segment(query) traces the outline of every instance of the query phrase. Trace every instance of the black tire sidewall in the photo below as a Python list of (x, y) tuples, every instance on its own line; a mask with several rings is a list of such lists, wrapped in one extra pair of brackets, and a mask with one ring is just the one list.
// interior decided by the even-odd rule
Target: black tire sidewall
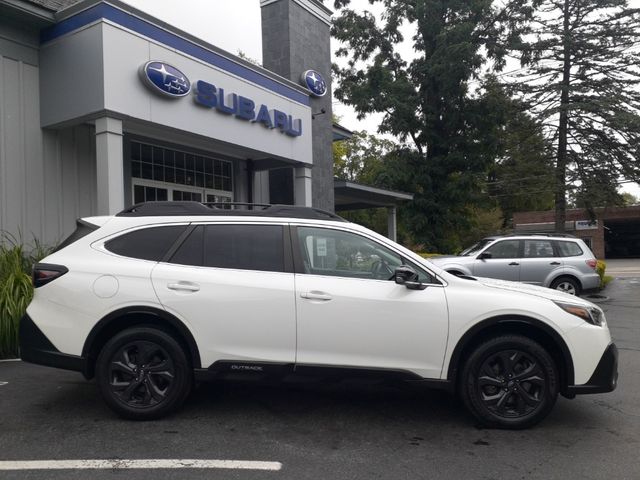
[[(102, 396), (109, 407), (122, 417), (133, 420), (150, 420), (159, 418), (167, 415), (178, 409), (190, 392), (193, 381), (192, 369), (187, 356), (180, 344), (169, 334), (161, 330), (147, 327), (139, 327), (125, 330), (117, 334), (106, 343), (100, 352), (96, 364), (96, 380)], [(163, 348), (171, 358), (175, 369), (175, 377), (165, 400), (156, 405), (145, 408), (129, 406), (120, 400), (110, 389), (109, 366), (112, 357), (125, 345), (134, 341), (145, 341), (155, 343)]]
[[(552, 357), (543, 347), (536, 342), (526, 337), (518, 335), (506, 335), (491, 339), (479, 345), (471, 354), (465, 364), (461, 385), (461, 394), (466, 407), (482, 425), (488, 427), (518, 429), (530, 427), (538, 423), (548, 415), (556, 401), (559, 389), (559, 381), (558, 370)], [(476, 384), (479, 369), (485, 360), (492, 355), (505, 350), (520, 350), (535, 358), (543, 368), (546, 374), (544, 400), (538, 409), (524, 417), (514, 418), (499, 417), (488, 410), (478, 395)]]

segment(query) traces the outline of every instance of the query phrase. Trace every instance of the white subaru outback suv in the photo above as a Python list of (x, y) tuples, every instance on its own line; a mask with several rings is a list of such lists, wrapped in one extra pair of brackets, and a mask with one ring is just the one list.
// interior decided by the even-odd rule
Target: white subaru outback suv
[(87, 379), (94, 377), (107, 404), (121, 416), (134, 419), (155, 419), (178, 409), (197, 381), (223, 377), (303, 374), (388, 375), (458, 393), (475, 418), (488, 427), (523, 428), (537, 423), (549, 413), (559, 393), (570, 398), (577, 394), (613, 391), (617, 381), (617, 354), (602, 310), (589, 302), (554, 290), (495, 280), (453, 275), (388, 239), (330, 213), (304, 207), (272, 206), (257, 210), (226, 210), (194, 202), (141, 203), (116, 215), (81, 219), (74, 234), (33, 270), (35, 295), (20, 326), (21, 354), (24, 361), (82, 372)]

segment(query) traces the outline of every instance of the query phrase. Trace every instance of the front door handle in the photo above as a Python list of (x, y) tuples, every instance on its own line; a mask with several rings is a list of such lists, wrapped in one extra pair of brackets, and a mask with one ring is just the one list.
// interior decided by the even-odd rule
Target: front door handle
[(561, 263), (556, 261), (552, 262), (551, 261), (550, 265), (554, 265), (558, 266), (556, 265), (561, 265)]
[(177, 291), (196, 292), (200, 290), (200, 285), (190, 282), (180, 281), (176, 283), (169, 283), (167, 286), (168, 289)]
[(328, 301), (332, 300), (332, 296), (323, 292), (317, 292), (314, 291), (310, 292), (304, 292), (300, 294), (301, 298), (303, 298), (311, 300), (315, 300)]
[(511, 266), (516, 266), (521, 265), (517, 262), (512, 262), (507, 265)]

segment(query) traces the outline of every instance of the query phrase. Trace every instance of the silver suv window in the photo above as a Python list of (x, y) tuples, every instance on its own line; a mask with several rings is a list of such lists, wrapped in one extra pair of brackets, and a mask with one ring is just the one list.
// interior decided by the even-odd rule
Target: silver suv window
[(561, 256), (566, 257), (576, 256), (580, 256), (584, 253), (580, 246), (576, 242), (566, 241), (557, 241), (557, 245)]
[(524, 258), (539, 258), (554, 257), (553, 243), (549, 240), (524, 240)]
[(502, 240), (504, 241), (499, 241), (492, 245), (488, 248), (482, 253), (490, 253), (493, 259), (519, 258), (519, 250), (520, 240)]

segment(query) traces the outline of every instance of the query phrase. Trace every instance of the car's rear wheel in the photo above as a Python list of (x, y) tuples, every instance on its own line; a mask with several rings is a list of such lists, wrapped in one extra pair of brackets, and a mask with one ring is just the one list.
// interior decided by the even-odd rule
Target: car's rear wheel
[(576, 296), (580, 294), (581, 287), (578, 281), (572, 278), (568, 277), (560, 277), (552, 282), (551, 287), (553, 289), (559, 290), (572, 295)]
[(525, 428), (536, 424), (546, 417), (555, 403), (558, 393), (558, 379), (557, 368), (553, 359), (542, 346), (528, 338), (520, 335), (504, 335), (487, 341), (477, 346), (468, 358), (463, 370), (461, 386), (461, 394), (467, 408), (483, 426), (503, 428)]
[(102, 395), (109, 407), (123, 417), (136, 420), (149, 420), (165, 416), (179, 408), (190, 392), (193, 381), (192, 370), (185, 352), (179, 343), (166, 332), (151, 327), (138, 327), (122, 331), (109, 340), (102, 349), (98, 357), (96, 367), (96, 379)]

